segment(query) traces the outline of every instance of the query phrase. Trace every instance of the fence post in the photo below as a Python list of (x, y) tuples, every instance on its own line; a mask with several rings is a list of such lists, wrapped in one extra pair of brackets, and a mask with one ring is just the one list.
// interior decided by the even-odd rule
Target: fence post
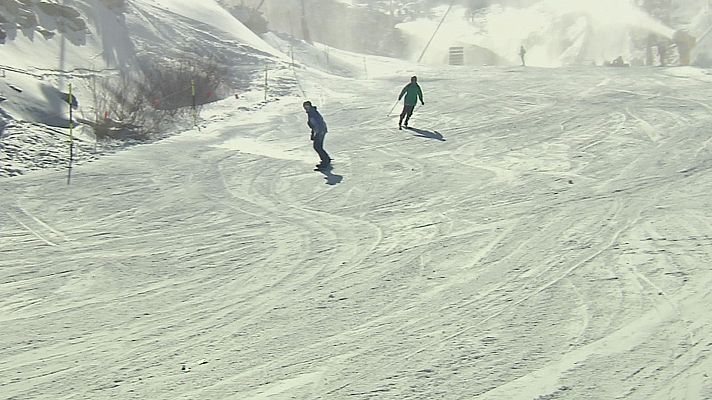
[(71, 174), (73, 159), (73, 99), (72, 84), (69, 82), (68, 91), (69, 119), (69, 161), (68, 168), (67, 185), (71, 184)]
[(195, 83), (194, 79), (191, 79), (191, 86), (192, 106), (193, 116), (194, 122), (194, 126), (198, 127), (197, 126), (197, 117), (196, 100), (196, 96)]

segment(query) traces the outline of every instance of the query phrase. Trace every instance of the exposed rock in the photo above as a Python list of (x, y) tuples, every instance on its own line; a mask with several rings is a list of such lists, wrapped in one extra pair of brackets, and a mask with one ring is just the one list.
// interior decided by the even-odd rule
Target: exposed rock
[(43, 27), (39, 26), (37, 28), (36, 26), (36, 31), (42, 35), (45, 39), (50, 39), (55, 36), (55, 33)]
[(66, 27), (70, 30), (75, 32), (82, 31), (87, 29), (87, 25), (85, 21), (84, 20), (80, 18), (75, 18), (77, 19), (65, 19), (63, 23), (65, 27)]
[(70, 19), (75, 19), (80, 17), (80, 13), (75, 9), (71, 7), (58, 4), (44, 2), (40, 2), (38, 5), (41, 10), (48, 15), (58, 17), (62, 17)]
[(106, 7), (110, 9), (115, 10), (125, 11), (126, 7), (126, 0), (101, 0), (101, 1)]
[(29, 10), (23, 9), (18, 12), (16, 22), (22, 29), (33, 28), (38, 25), (38, 19), (35, 13)]
[(15, 15), (19, 13), (21, 8), (23, 9), (27, 9), (27, 7), (22, 5), (21, 3), (15, 0), (0, 0), (0, 7), (4, 7), (7, 11), (10, 16)]

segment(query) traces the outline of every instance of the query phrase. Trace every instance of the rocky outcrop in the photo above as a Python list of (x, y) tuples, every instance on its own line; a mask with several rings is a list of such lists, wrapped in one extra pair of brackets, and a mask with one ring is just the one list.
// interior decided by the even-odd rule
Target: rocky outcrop
[(101, 0), (102, 3), (108, 8), (112, 10), (123, 12), (126, 10), (126, 0)]
[(80, 18), (81, 14), (75, 9), (71, 7), (59, 4), (43, 2), (38, 3), (38, 8), (48, 15), (56, 17), (61, 17), (69, 19), (73, 19)]
[[(0, 38), (0, 43), (4, 43), (8, 40), (12, 40), (20, 31), (29, 36), (33, 32), (39, 33), (46, 39), (53, 37), (56, 32), (63, 33), (76, 33), (80, 38), (80, 43), (88, 27), (86, 22), (77, 8), (61, 4), (37, 0), (0, 0)], [(125, 1), (109, 0), (102, 0), (114, 4), (122, 5)]]

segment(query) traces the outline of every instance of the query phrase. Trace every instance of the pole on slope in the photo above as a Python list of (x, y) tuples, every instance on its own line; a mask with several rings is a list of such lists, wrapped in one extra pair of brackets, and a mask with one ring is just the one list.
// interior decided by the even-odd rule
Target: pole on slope
[(192, 111), (193, 117), (194, 125), (200, 132), (200, 128), (198, 124), (197, 107), (195, 80), (191, 78), (191, 87), (192, 107)]
[(267, 101), (268, 89), (268, 66), (269, 65), (265, 64), (265, 72), (264, 91), (264, 101)]
[(420, 63), (430, 45), (437, 33), (453, 6), (456, 0), (453, 0), (444, 14), (441, 20), (437, 26), (431, 37), (427, 43), (420, 56), (416, 62)]
[(68, 89), (69, 118), (69, 159), (68, 168), (67, 185), (70, 185), (71, 181), (71, 175), (73, 160), (73, 146), (74, 148), (73, 139), (73, 101), (72, 84), (69, 82)]
[(311, 37), (309, 31), (307, 24), (306, 16), (307, 14), (306, 9), (305, 0), (301, 0), (301, 19), (302, 35), (304, 40), (308, 43), (312, 43)]
[(400, 100), (401, 99), (397, 99), (394, 104), (393, 106), (387, 115), (387, 117), (390, 117), (393, 111), (397, 105)]

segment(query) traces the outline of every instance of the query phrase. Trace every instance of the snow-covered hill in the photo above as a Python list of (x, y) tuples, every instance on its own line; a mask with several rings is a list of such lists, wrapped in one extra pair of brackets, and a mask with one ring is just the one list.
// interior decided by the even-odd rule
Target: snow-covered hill
[[(61, 35), (24, 38), (25, 30), (12, 37), (28, 45), (49, 46), (55, 53), (0, 77), (4, 109), (28, 119), (22, 122), (5, 110), (0, 169), (15, 174), (7, 157), (36, 149), (26, 162), (38, 167), (67, 164), (64, 89), (76, 82), (81, 116), (90, 79), (135, 67), (118, 53), (171, 58), (187, 52), (236, 61), (233, 87), (240, 95), (204, 105), (196, 124), (174, 130), (165, 139), (111, 153), (77, 128), (79, 156), (97, 161), (67, 168), (47, 169), (0, 180), (0, 400), (113, 399), (257, 399), (704, 400), (712, 399), (712, 316), (709, 312), (712, 256), (712, 103), (710, 70), (692, 68), (603, 68), (437, 67), (346, 52), (272, 33), (260, 39), (246, 32), (211, 3), (136, 0), (119, 13), (106, 9), (129, 40), (132, 51), (116, 49), (107, 58), (89, 17), (83, 43), (64, 40), (66, 55), (94, 48), (97, 66), (59, 68)], [(329, 126), (325, 147), (334, 159), (333, 168), (318, 173), (301, 102), (308, 99), (318, 106)], [(426, 94), (406, 130), (397, 130), (398, 93), (414, 74)], [(32, 115), (58, 118), (54, 127), (29, 120)], [(26, 48), (17, 45), (2, 53), (10, 60)], [(267, 102), (260, 81), (268, 68)], [(41, 110), (62, 106), (56, 115)]]
[[(138, 0), (130, 1), (82, 0), (63, 5), (38, 1), (17, 2), (13, 0), (4, 0), (0, 5), (2, 16), (0, 25), (5, 33), (5, 43), (0, 45), (1, 70), (0, 85), (0, 133), (4, 151), (0, 152), (0, 176), (14, 175), (28, 170), (57, 166), (67, 155), (67, 146), (69, 107), (66, 101), (70, 83), (80, 106), (74, 112), (74, 119), (96, 120), (96, 115), (114, 117), (115, 109), (101, 109), (97, 101), (97, 82), (110, 77), (140, 75), (146, 62), (159, 63), (165, 60), (208, 60), (226, 69), (224, 93), (214, 94), (220, 97), (257, 90), (266, 66), (277, 71), (287, 69), (287, 57), (252, 33), (213, 0), (202, 1), (198, 4), (172, 0)], [(91, 127), (79, 123), (73, 133), (76, 137), (78, 161), (95, 158), (97, 154), (121, 145), (109, 140), (97, 144)], [(287, 92), (296, 87), (293, 83), (273, 83), (275, 88)], [(273, 73), (274, 77), (290, 75), (283, 71)], [(191, 88), (188, 80), (184, 87)], [(241, 106), (253, 106), (244, 102)]]
[[(711, 100), (705, 89), (712, 77), (696, 69), (534, 69), (414, 69), (392, 61), (389, 74), (372, 72), (370, 79), (336, 78), (309, 71), (298, 72), (306, 91), (323, 112), (330, 129), (325, 145), (335, 159), (333, 169), (323, 174), (311, 170), (317, 158), (310, 147), (300, 97), (284, 98), (250, 114), (223, 102), (210, 107), (211, 122), (203, 129), (125, 151), (76, 168), (70, 186), (65, 171), (49, 171), (3, 180), (0, 191), (0, 321), (0, 381), (5, 399), (400, 399), (557, 399), (704, 400), (712, 398), (709, 297), (712, 282), (712, 220), (709, 212), (712, 175)], [(387, 113), (411, 73), (418, 73), (426, 100), (411, 120), (412, 130), (399, 131)]]

